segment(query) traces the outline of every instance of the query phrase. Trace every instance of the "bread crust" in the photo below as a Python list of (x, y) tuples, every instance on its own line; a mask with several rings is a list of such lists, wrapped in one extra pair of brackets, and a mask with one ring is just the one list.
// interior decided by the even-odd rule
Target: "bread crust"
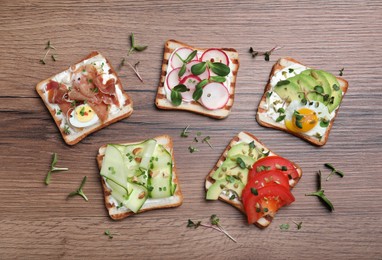
[(271, 90), (270, 82), (273, 75), (279, 70), (285, 68), (281, 64), (282, 60), (288, 61), (305, 66), (305, 65), (294, 59), (290, 57), (286, 57), (280, 59), (276, 62), (272, 68), (267, 85), (265, 86), (264, 93), (259, 103), (258, 108), (256, 115), (256, 119), (259, 124), (265, 127), (281, 130), (288, 133), (298, 137), (308, 142), (317, 146), (321, 146), (325, 145), (328, 140), (330, 132), (343, 100), (348, 88), (348, 82), (344, 79), (340, 77), (336, 77), (339, 83), (340, 83), (340, 87), (343, 92), (342, 99), (338, 107), (335, 111), (335, 115), (334, 116), (329, 123), (327, 130), (320, 140), (314, 137), (309, 136), (302, 134), (304, 133), (299, 133), (293, 132), (286, 128), (284, 124), (279, 123), (269, 120), (268, 122), (262, 115), (267, 111), (261, 107), (266, 103), (266, 96), (267, 92)]
[(233, 105), (235, 93), (236, 79), (239, 67), (239, 62), (238, 53), (235, 49), (231, 48), (219, 48), (225, 51), (231, 61), (233, 67), (232, 71), (232, 75), (233, 75), (230, 87), (229, 100), (223, 108), (214, 110), (209, 110), (202, 106), (202, 105), (195, 101), (188, 103), (184, 102), (179, 106), (174, 106), (166, 97), (166, 93), (164, 87), (164, 83), (166, 78), (168, 63), (169, 58), (174, 50), (181, 47), (186, 47), (191, 48), (195, 50), (202, 51), (207, 50), (203, 48), (197, 48), (187, 44), (180, 42), (176, 40), (170, 39), (165, 43), (160, 80), (156, 97), (155, 102), (156, 106), (160, 109), (169, 110), (181, 110), (188, 111), (206, 116), (217, 119), (222, 119), (227, 117), (230, 113), (231, 109)]
[(111, 116), (109, 115), (107, 120), (101, 123), (101, 122), (89, 127), (83, 129), (76, 133), (65, 134), (64, 130), (60, 127), (62, 120), (57, 117), (56, 111), (49, 102), (45, 96), (44, 87), (46, 84), (56, 76), (61, 73), (68, 71), (68, 69), (50, 77), (38, 83), (36, 87), (36, 90), (39, 95), (50, 113), (62, 136), (65, 142), (69, 145), (75, 145), (83, 139), (90, 134), (99, 130), (111, 124), (128, 117), (132, 114), (133, 110), (133, 102), (129, 95), (123, 90), (122, 83), (116, 72), (109, 61), (97, 51), (92, 51), (91, 53), (79, 61), (75, 64), (70, 67), (72, 67), (82, 62), (98, 55), (106, 60), (107, 65), (110, 67), (109, 74), (113, 74), (115, 76), (116, 80), (115, 86), (120, 89), (125, 99), (125, 102), (122, 109), (118, 114)]
[[(104, 178), (100, 175), (101, 184), (103, 189), (104, 201), (110, 217), (114, 220), (120, 220), (133, 215), (156, 209), (161, 209), (168, 208), (177, 207), (181, 205), (183, 201), (183, 197), (179, 183), (178, 177), (176, 172), (176, 168), (174, 155), (173, 150), (173, 142), (170, 136), (166, 135), (162, 135), (154, 138), (158, 143), (163, 145), (170, 153), (172, 158), (173, 166), (172, 170), (173, 176), (173, 181), (177, 186), (173, 196), (177, 199), (171, 203), (164, 203), (145, 208), (144, 204), (141, 209), (136, 213), (129, 210), (125, 210), (121, 208), (117, 210), (117, 206), (111, 202), (111, 190), (107, 186)], [(98, 154), (96, 158), (99, 171), (102, 167), (102, 163), (104, 156), (107, 143), (99, 148)], [(122, 142), (121, 144), (125, 145), (132, 144), (137, 144), (143, 142), (144, 141), (132, 142)]]
[[(238, 143), (243, 142), (248, 142), (254, 141), (257, 148), (258, 147), (263, 148), (270, 151), (269, 155), (278, 156), (277, 154), (273, 152), (268, 148), (256, 137), (252, 134), (248, 132), (241, 132), (232, 139), (226, 147), (219, 159), (215, 165), (211, 170), (206, 177), (205, 190), (207, 191), (210, 185), (216, 181), (212, 177), (214, 173), (225, 160), (227, 158), (227, 154), (231, 147)], [(244, 206), (239, 198), (235, 198), (234, 200), (231, 200), (226, 196), (220, 193), (219, 200), (229, 204), (245, 214)], [(264, 217), (254, 224), (260, 228), (266, 228), (273, 221), (273, 217), (268, 215), (266, 218)], [(299, 177), (295, 179), (293, 183), (290, 183), (291, 189), (298, 183), (302, 176), (302, 171), (300, 167), (296, 163), (292, 162), (298, 173)]]

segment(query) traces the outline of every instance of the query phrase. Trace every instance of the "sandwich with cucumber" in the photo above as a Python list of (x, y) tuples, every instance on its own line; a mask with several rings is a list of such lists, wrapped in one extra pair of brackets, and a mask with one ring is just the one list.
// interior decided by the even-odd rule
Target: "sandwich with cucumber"
[(100, 176), (104, 194), (105, 205), (111, 218), (115, 220), (122, 219), (131, 215), (155, 209), (175, 207), (182, 205), (183, 198), (177, 177), (173, 152), (173, 143), (171, 138), (165, 134), (154, 138), (132, 143), (112, 144), (103, 145), (99, 149), (97, 160), (100, 171)]

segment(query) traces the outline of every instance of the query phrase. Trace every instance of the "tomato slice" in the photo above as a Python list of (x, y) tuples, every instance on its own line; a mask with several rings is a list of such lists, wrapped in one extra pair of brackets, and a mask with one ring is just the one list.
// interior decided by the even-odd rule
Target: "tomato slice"
[(278, 156), (269, 156), (260, 159), (254, 163), (252, 168), (248, 176), (248, 180), (251, 180), (257, 174), (262, 171), (276, 170), (280, 170), (289, 178), (295, 179), (300, 177), (293, 163), (290, 161), (282, 157)]
[(289, 184), (289, 180), (283, 172), (279, 170), (268, 170), (270, 171), (265, 171), (256, 173), (256, 175), (250, 179), (243, 190), (242, 194), (242, 198), (243, 196), (247, 196), (251, 193), (251, 189), (253, 188), (257, 190), (258, 190), (266, 186), (276, 184), (276, 185), (280, 185), (288, 189), (289, 190), (290, 189)]
[(256, 222), (262, 217), (267, 215), (274, 216), (275, 214), (282, 206), (291, 204), (295, 199), (288, 188), (278, 184), (271, 184), (257, 190), (257, 195), (252, 193), (243, 195), (242, 198), (244, 206), (245, 211), (247, 215), (248, 224), (252, 224)]

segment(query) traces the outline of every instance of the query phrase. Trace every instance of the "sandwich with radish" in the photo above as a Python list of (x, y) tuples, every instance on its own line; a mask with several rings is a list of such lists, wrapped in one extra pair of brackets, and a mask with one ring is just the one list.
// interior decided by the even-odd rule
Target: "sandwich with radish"
[(228, 116), (233, 105), (236, 81), (236, 77), (239, 66), (238, 54), (235, 49), (227, 48), (212, 48), (206, 49), (196, 48), (174, 40), (168, 40), (165, 45), (161, 77), (156, 98), (156, 106), (161, 109), (172, 110), (185, 110), (211, 117), (213, 118), (222, 119)]

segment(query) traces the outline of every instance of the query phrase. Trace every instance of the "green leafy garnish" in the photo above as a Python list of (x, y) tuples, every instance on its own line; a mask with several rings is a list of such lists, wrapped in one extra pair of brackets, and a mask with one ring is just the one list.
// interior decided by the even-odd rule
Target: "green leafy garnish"
[(202, 143), (207, 143), (210, 148), (213, 149), (213, 148), (209, 141), (211, 138), (210, 136), (205, 136), (207, 137), (203, 138)]
[(293, 115), (295, 118), (296, 119), (295, 124), (298, 128), (302, 129), (302, 124), (301, 120), (302, 120), (304, 116), (299, 113), (299, 112), (295, 110), (293, 114)]
[(196, 222), (196, 223), (194, 222), (190, 219), (188, 219), (188, 222), (187, 227), (189, 228), (193, 228), (195, 229), (199, 227), (200, 225), (201, 227), (201, 221)]
[[(44, 65), (46, 64), (45, 60), (47, 56), (51, 50), (56, 50), (56, 48), (52, 45), (50, 40), (49, 39), (45, 48), (46, 52), (42, 59), (39, 60), (40, 63)], [(56, 61), (56, 55), (54, 54), (52, 54), (51, 57), (53, 61)]]
[(181, 104), (182, 100), (181, 92), (185, 92), (190, 90), (184, 85), (183, 84), (179, 84), (172, 89), (171, 94), (171, 100), (173, 105), (178, 106)]
[(255, 144), (253, 140), (252, 142), (249, 143), (249, 147), (250, 149), (254, 149), (255, 148)]
[(275, 51), (281, 48), (282, 47), (277, 46), (273, 47), (271, 50), (264, 52), (254, 51), (254, 50), (251, 46), (249, 50), (249, 51), (252, 55), (253, 59), (254, 58), (260, 55), (260, 56), (264, 56), (264, 60), (267, 61), (271, 60), (270, 59), (270, 55)]
[(252, 187), (251, 189), (251, 193), (255, 195), (256, 196), (258, 196), (258, 190), (257, 189)]
[(192, 74), (196, 75), (200, 75), (201, 74), (205, 71), (207, 67), (207, 63), (205, 62), (201, 62), (197, 64), (196, 64), (191, 67), (191, 70)]
[(323, 127), (323, 128), (328, 126), (330, 122), (330, 121), (324, 118), (321, 118), (320, 121), (320, 126)]
[(190, 126), (191, 125), (187, 125), (182, 131), (180, 135), (180, 137), (188, 137), (189, 132), (188, 129)]
[(286, 116), (287, 115), (280, 115), (276, 120), (276, 122), (280, 122), (284, 120)]
[(281, 230), (288, 230), (290, 226), (288, 223), (284, 223), (286, 224), (282, 224), (279, 226)]
[(193, 94), (193, 100), (198, 101), (201, 97), (203, 93), (203, 87), (208, 84), (208, 81), (209, 80), (205, 79), (201, 81), (195, 86), (195, 90)]
[(84, 176), (84, 177), (78, 189), (77, 190), (70, 193), (69, 192), (68, 198), (71, 197), (76, 196), (76, 195), (80, 196), (86, 201), (88, 201), (88, 199), (84, 193), (82, 189), (86, 182), (87, 178), (87, 176)]
[(324, 165), (331, 170), (331, 172), (326, 179), (327, 182), (333, 174), (337, 174), (338, 175), (342, 178), (344, 177), (344, 173), (341, 171), (336, 169), (333, 165), (329, 163), (325, 163)]
[(189, 146), (188, 148), (190, 153), (198, 152), (200, 150), (196, 148), (197, 147)]
[(288, 80), (282, 80), (278, 82), (277, 81), (276, 87), (285, 86), (283, 85), (287, 85), (291, 82)]
[(230, 68), (226, 65), (220, 62), (212, 62), (206, 61), (208, 62), (201, 62), (192, 66), (191, 69), (192, 74), (197, 75), (199, 75), (203, 73), (207, 68), (207, 67), (213, 71), (217, 76), (225, 77), (226, 76), (230, 73)]
[(226, 176), (226, 181), (230, 183), (234, 183), (235, 182), (235, 178), (233, 176), (229, 175)]
[(237, 157), (236, 160), (237, 165), (242, 169), (246, 169), (247, 167), (245, 163), (241, 157)]
[(344, 68), (343, 68), (339, 70), (339, 76), (343, 76), (343, 74)]
[(112, 240), (113, 236), (110, 232), (109, 230), (105, 230), (104, 234), (108, 236), (110, 240), (111, 238)]
[(50, 184), (51, 176), (52, 173), (58, 171), (66, 171), (70, 169), (66, 168), (61, 168), (54, 166), (56, 165), (58, 160), (58, 156), (57, 153), (53, 153), (52, 160), (51, 164), (50, 169), (47, 174), (45, 180), (45, 184), (48, 185)]
[(57, 109), (59, 110), (56, 110), (56, 115), (61, 115), (62, 114), (62, 110), (61, 109)]
[(297, 230), (300, 230), (302, 227), (302, 222), (296, 223), (298, 222), (293, 221), (294, 225), (295, 224), (297, 228)]
[(146, 49), (149, 46), (143, 45), (139, 45), (135, 44), (135, 40), (134, 33), (131, 33), (130, 37), (131, 43), (131, 47), (127, 54), (128, 56), (134, 51), (140, 52)]
[(218, 76), (212, 76), (209, 78), (211, 80), (209, 81), (216, 82), (222, 83), (226, 81), (226, 77)]
[(333, 90), (338, 91), (340, 90), (340, 88), (337, 84), (333, 84), (333, 87), (332, 85)]
[(324, 191), (321, 186), (321, 171), (318, 171), (318, 190), (315, 192), (309, 193), (304, 195), (307, 196), (316, 196), (331, 210), (329, 211), (334, 211), (334, 207), (333, 205), (327, 197), (325, 196)]
[(68, 125), (66, 123), (64, 126), (63, 132), (68, 135), (71, 133)]
[(178, 76), (179, 78), (183, 76), (186, 71), (186, 64), (184, 63), (178, 73)]
[(314, 89), (316, 92), (316, 93), (320, 94), (324, 92), (324, 90), (322, 86), (317, 85), (317, 86), (314, 87)]

